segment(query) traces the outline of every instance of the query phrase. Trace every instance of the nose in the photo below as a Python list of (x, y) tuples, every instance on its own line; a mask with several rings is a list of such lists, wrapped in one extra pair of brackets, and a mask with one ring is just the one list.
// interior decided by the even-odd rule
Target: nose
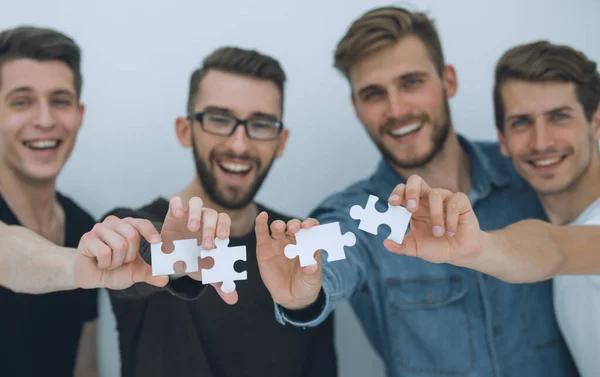
[(396, 88), (388, 90), (387, 103), (387, 117), (391, 119), (400, 119), (406, 117), (410, 112), (409, 106), (407, 106), (406, 99)]
[(52, 110), (50, 104), (46, 101), (40, 101), (39, 104), (38, 116), (36, 120), (36, 126), (43, 128), (51, 128), (55, 126), (56, 121)]
[(249, 149), (249, 145), (250, 141), (247, 136), (245, 126), (240, 124), (236, 129), (233, 134), (228, 137), (227, 142), (228, 145), (235, 154), (244, 155)]
[(542, 121), (537, 121), (533, 128), (533, 133), (532, 146), (535, 151), (544, 151), (552, 147), (554, 143), (554, 139), (551, 134), (546, 124)]

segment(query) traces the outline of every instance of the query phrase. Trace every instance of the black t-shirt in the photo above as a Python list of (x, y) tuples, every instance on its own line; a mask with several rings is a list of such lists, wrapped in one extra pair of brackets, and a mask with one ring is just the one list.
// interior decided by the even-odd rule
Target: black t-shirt
[[(0, 287), (0, 377), (72, 376), (83, 323), (97, 318), (97, 291), (80, 289), (37, 295), (16, 293), (4, 287)], [(57, 193), (57, 198), (65, 213), (65, 246), (77, 247), (81, 237), (95, 225), (94, 219), (69, 198)], [(0, 220), (9, 225), (21, 225), (19, 221), (0, 195)]]
[[(121, 354), (123, 377), (152, 377), (166, 376), (189, 377), (241, 377), (245, 376), (276, 377), (335, 377), (337, 373), (337, 364), (333, 340), (333, 317), (331, 316), (320, 326), (312, 328), (299, 328), (289, 325), (283, 326), (276, 321), (274, 313), (274, 303), (260, 276), (256, 255), (256, 238), (254, 232), (246, 236), (230, 239), (230, 246), (246, 245), (247, 262), (239, 262), (239, 270), (247, 270), (247, 280), (235, 281), (240, 300), (234, 305), (228, 305), (221, 300), (214, 288), (186, 277), (173, 281), (164, 288), (155, 288), (143, 283), (137, 284), (125, 291), (111, 291), (111, 300), (117, 321)], [(143, 217), (155, 222), (162, 222), (168, 210), (168, 202), (161, 198), (138, 211), (119, 209), (110, 212), (118, 217)], [(278, 219), (288, 221), (287, 217), (261, 207), (269, 213), (269, 222)], [(141, 254), (145, 260), (150, 261), (148, 247), (142, 246)]]

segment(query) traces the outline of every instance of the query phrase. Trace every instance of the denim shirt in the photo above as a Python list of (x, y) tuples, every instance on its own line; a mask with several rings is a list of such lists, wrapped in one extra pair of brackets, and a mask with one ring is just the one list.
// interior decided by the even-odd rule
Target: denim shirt
[[(411, 257), (392, 254), (384, 248), (383, 242), (389, 233), (388, 226), (381, 226), (376, 236), (358, 230), (358, 222), (349, 216), (350, 208), (356, 204), (365, 205), (370, 194), (380, 197), (376, 209), (385, 213), (387, 199), (396, 185), (405, 182), (386, 161), (381, 161), (374, 175), (326, 199), (312, 214), (322, 223), (340, 222), (342, 233), (350, 231), (356, 235), (356, 245), (346, 248), (346, 259), (330, 263), (324, 262), (323, 271), (324, 306), (317, 317), (307, 321), (297, 321), (276, 304), (275, 313), (278, 321), (298, 326), (313, 326), (324, 320), (340, 300), (349, 299), (371, 342), (382, 358), (390, 377), (436, 377), (445, 376), (464, 377), (570, 377), (578, 374), (558, 327), (553, 308), (551, 281), (532, 284), (510, 284), (475, 271), (446, 264), (435, 264)], [(509, 159), (502, 156), (496, 143), (472, 143), (459, 136), (461, 145), (470, 156), (472, 181), (469, 196), (482, 230), (494, 230), (526, 218), (547, 219), (534, 191), (516, 174)]]

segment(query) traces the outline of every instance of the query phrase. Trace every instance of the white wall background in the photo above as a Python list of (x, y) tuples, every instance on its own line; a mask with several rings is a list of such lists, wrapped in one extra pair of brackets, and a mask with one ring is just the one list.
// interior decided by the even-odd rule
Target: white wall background
[[(173, 126), (175, 117), (184, 113), (189, 75), (207, 53), (224, 44), (255, 49), (279, 58), (288, 76), (285, 123), (292, 131), (285, 156), (276, 164), (259, 195), (261, 201), (281, 211), (303, 217), (326, 195), (370, 174), (379, 156), (354, 116), (348, 98), (348, 84), (331, 68), (333, 48), (351, 21), (368, 9), (390, 3), (371, 0), (229, 1), (174, 0), (170, 1), (108, 0), (95, 2), (76, 0), (1, 0), (0, 5), (0, 28), (31, 24), (54, 27), (74, 37), (83, 48), (84, 102), (89, 106), (77, 146), (59, 181), (59, 187), (98, 216), (117, 206), (137, 207), (161, 195), (170, 195), (188, 182), (194, 172), (191, 153), (177, 144)], [(506, 0), (493, 2), (476, 0), (422, 0), (414, 3), (397, 3), (428, 11), (437, 21), (448, 62), (457, 66), (460, 92), (451, 102), (455, 127), (472, 138), (495, 139), (491, 95), (493, 67), (500, 54), (513, 45), (541, 38), (574, 46), (600, 62), (600, 0)], [(383, 367), (369, 346), (353, 314), (345, 305), (337, 311), (337, 345), (342, 376), (383, 376)], [(119, 363), (114, 318), (104, 295), (101, 299), (100, 354), (103, 377), (119, 376)]]

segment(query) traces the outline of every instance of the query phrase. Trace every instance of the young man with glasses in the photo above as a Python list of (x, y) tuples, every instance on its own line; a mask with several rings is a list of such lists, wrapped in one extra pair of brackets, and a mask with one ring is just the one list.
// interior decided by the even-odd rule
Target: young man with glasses
[[(187, 116), (177, 118), (175, 125), (176, 133), (181, 144), (192, 149), (197, 171), (190, 184), (177, 194), (177, 201), (201, 196), (205, 205), (231, 216), (230, 246), (247, 245), (247, 261), (239, 268), (247, 272), (248, 280), (236, 282), (236, 293), (218, 295), (217, 290), (203, 286), (197, 273), (173, 275), (165, 288), (157, 288), (144, 283), (138, 284), (127, 290), (111, 292), (111, 299), (118, 324), (123, 376), (246, 376), (335, 376), (337, 367), (333, 344), (333, 325), (331, 316), (320, 326), (309, 329), (281, 326), (274, 318), (272, 299), (261, 279), (255, 254), (256, 237), (254, 232), (255, 218), (262, 211), (268, 212), (270, 220), (289, 221), (288, 217), (255, 203), (254, 198), (275, 159), (283, 153), (289, 132), (281, 123), (285, 75), (277, 60), (254, 51), (227, 47), (215, 50), (191, 76)], [(169, 201), (159, 198), (137, 211), (118, 209), (111, 213), (119, 217), (140, 217), (160, 222), (168, 212)], [(139, 248), (143, 258), (150, 263), (149, 246), (146, 242)], [(202, 238), (202, 245), (214, 245), (212, 238)]]

